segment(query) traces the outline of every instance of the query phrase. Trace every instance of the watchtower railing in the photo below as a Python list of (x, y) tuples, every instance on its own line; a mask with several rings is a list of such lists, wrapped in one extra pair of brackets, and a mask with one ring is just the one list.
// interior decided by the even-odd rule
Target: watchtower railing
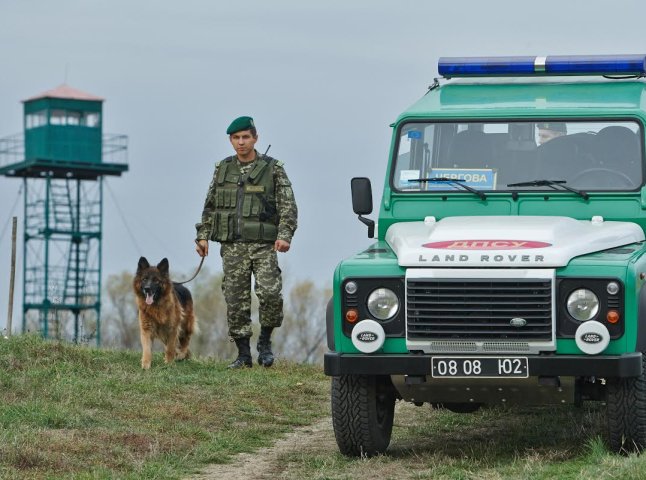
[(0, 139), (0, 167), (24, 161), (24, 133), (18, 133)]
[[(128, 165), (128, 135), (104, 133), (102, 139), (102, 163), (117, 164)], [(24, 133), (23, 132), (0, 138), (0, 168), (25, 161), (25, 156)]]

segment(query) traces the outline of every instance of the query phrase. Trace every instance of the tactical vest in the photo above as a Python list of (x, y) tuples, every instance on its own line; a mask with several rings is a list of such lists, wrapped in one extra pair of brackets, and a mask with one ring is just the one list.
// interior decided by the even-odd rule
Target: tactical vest
[(213, 229), (211, 235), (211, 240), (222, 242), (236, 241), (251, 242), (274, 242), (277, 238), (277, 231), (278, 219), (276, 204), (274, 178), (274, 167), (276, 160), (266, 155), (255, 159), (255, 164), (247, 175), (242, 175), (236, 157), (229, 157), (221, 162), (217, 168), (214, 207)]

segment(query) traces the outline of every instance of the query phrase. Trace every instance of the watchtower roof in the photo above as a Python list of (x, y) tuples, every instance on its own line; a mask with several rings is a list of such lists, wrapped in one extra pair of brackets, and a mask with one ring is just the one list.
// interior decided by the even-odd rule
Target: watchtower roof
[(75, 100), (98, 101), (103, 101), (105, 99), (94, 95), (74, 88), (66, 84), (62, 84), (55, 88), (24, 100), (23, 103), (43, 98), (72, 99)]

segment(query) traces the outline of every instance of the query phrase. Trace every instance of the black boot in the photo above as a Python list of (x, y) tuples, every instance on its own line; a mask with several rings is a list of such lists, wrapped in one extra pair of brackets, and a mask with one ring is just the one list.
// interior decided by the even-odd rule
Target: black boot
[(238, 369), (248, 367), (252, 367), (253, 365), (250, 348), (250, 340), (248, 336), (244, 338), (240, 338), (234, 339), (238, 350), (238, 356), (236, 360), (229, 364), (227, 368), (232, 369)]
[(269, 367), (273, 365), (274, 361), (274, 357), (273, 353), (271, 349), (271, 340), (270, 340), (273, 329), (273, 327), (261, 327), (261, 331), (258, 342), (257, 346), (258, 354), (258, 363), (262, 366)]

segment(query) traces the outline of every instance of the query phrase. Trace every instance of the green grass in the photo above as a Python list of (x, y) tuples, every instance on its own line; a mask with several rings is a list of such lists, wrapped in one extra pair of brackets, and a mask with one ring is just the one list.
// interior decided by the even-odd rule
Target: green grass
[(285, 478), (352, 480), (370, 479), (457, 480), (588, 480), (592, 479), (643, 480), (646, 476), (646, 456), (621, 456), (610, 453), (602, 442), (605, 414), (603, 405), (597, 403), (578, 408), (568, 406), (537, 408), (488, 408), (472, 414), (457, 414), (444, 410), (433, 410), (427, 405), (416, 407), (410, 404), (397, 404), (392, 440), (387, 454), (367, 459), (347, 459), (332, 450), (286, 453), (279, 461), (291, 466)]
[[(203, 358), (164, 366), (160, 353), (155, 355), (151, 371), (140, 370), (139, 353), (101, 350), (42, 340), (35, 336), (20, 336), (0, 341), (0, 479), (183, 479), (210, 463), (230, 463), (239, 452), (253, 452), (272, 443), (283, 434), (329, 416), (329, 381), (318, 367), (279, 362), (271, 369), (226, 370), (226, 364)], [(582, 409), (568, 406), (544, 408), (490, 408), (468, 415), (398, 403), (392, 440), (387, 454), (368, 459), (347, 458), (339, 454), (331, 430), (304, 440), (295, 448), (278, 453), (273, 477), (285, 479), (328, 479), (497, 480), (501, 479), (560, 480), (641, 480), (646, 478), (646, 455), (619, 456), (609, 453), (603, 443), (605, 407), (598, 403), (585, 404)]]
[(279, 362), (271, 369), (256, 368), (233, 372), (226, 369), (226, 364), (206, 359), (164, 365), (160, 354), (155, 355), (151, 371), (141, 371), (139, 353), (107, 351), (42, 340), (35, 336), (18, 336), (0, 342), (0, 478), (46, 478), (50, 479), (99, 478), (142, 479), (180, 478), (208, 463), (228, 461), (232, 455), (270, 444), (276, 436), (327, 414), (328, 383), (319, 368)]

